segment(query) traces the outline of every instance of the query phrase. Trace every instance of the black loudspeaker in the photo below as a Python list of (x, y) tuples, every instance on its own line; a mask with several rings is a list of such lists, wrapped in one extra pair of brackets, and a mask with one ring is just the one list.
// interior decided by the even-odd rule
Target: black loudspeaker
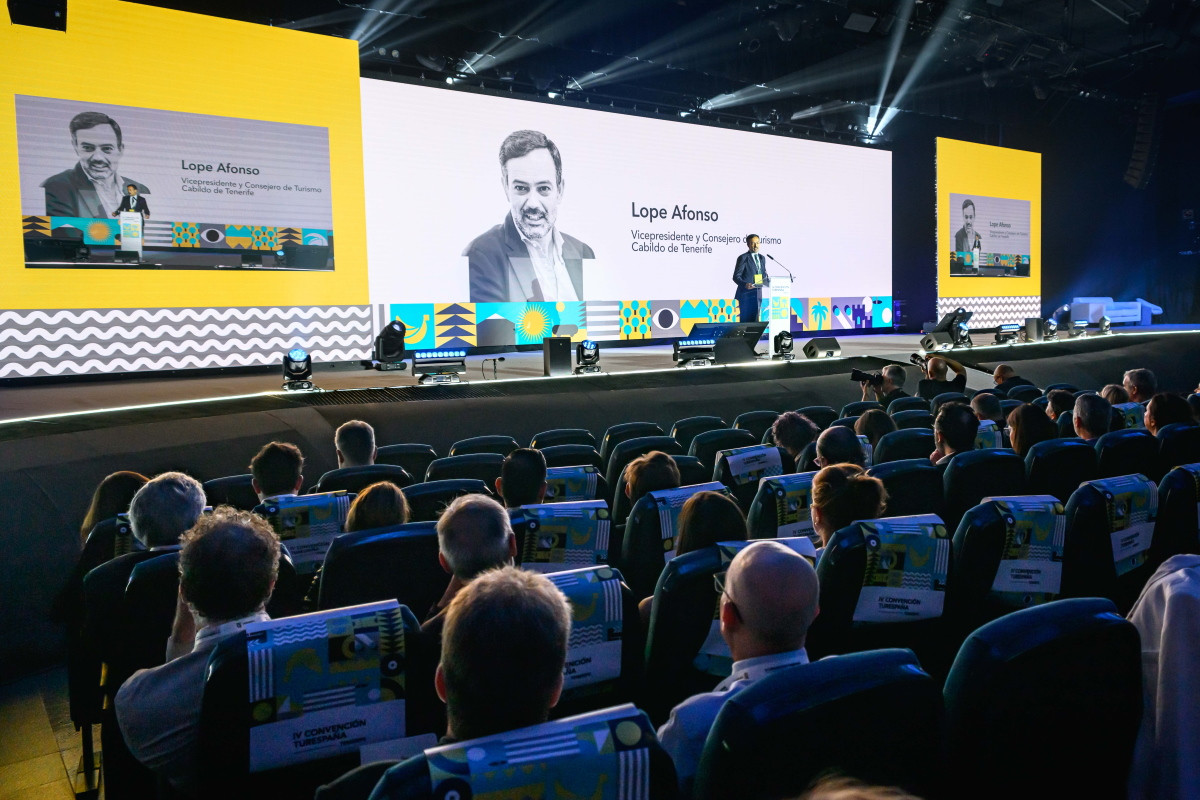
[(141, 259), (141, 252), (134, 250), (127, 250), (117, 249), (114, 253), (114, 260), (119, 263), (139, 263)]
[(951, 333), (945, 332), (934, 332), (926, 335), (921, 339), (920, 344), (921, 349), (927, 352), (933, 352), (937, 351), (948, 350), (953, 347), (954, 339)]
[(11, 24), (16, 24), (37, 27), (66, 32), (67, 19), (67, 0), (8, 0), (8, 7)]
[(572, 375), (572, 354), (571, 339), (567, 337), (545, 337), (543, 341), (544, 375), (550, 376)]
[(1039, 342), (1043, 341), (1045, 336), (1044, 321), (1039, 317), (1034, 317), (1025, 319), (1026, 342)]
[(810, 340), (806, 343), (803, 349), (804, 354), (807, 359), (837, 357), (841, 355), (840, 345), (835, 337), (818, 337)]
[(1138, 117), (1131, 157), (1123, 181), (1135, 189), (1144, 189), (1150, 181), (1157, 157), (1162, 129), (1160, 117), (1161, 104), (1157, 94), (1147, 94), (1140, 99), (1138, 106)]

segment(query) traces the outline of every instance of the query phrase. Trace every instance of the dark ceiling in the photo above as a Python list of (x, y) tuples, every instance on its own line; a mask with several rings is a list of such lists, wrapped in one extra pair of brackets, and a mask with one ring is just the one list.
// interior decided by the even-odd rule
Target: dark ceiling
[(909, 114), (958, 119), (989, 125), (1019, 120), (1051, 123), (1082, 102), (1133, 112), (1141, 101), (1162, 105), (1193, 102), (1200, 93), (1200, 0), (799, 0), (772, 2), (717, 2), (713, 0), (370, 0), (266, 0), (238, 3), (219, 0), (145, 0), (153, 5), (355, 39), (360, 43), (362, 75), (447, 80), (522, 94), (547, 94), (662, 113), (694, 113), (726, 122), (845, 132), (847, 119), (858, 133), (884, 133), (882, 121)]

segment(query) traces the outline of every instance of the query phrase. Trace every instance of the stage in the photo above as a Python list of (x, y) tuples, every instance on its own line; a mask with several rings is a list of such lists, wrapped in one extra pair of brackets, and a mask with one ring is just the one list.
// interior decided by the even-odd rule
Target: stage
[[(305, 476), (308, 483), (336, 466), (332, 432), (346, 419), (365, 419), (375, 427), (379, 445), (422, 441), (444, 455), (454, 441), (481, 434), (507, 434), (526, 444), (536, 432), (558, 427), (584, 427), (600, 437), (611, 424), (636, 420), (655, 422), (668, 432), (674, 420), (696, 415), (719, 415), (731, 424), (741, 412), (763, 409), (779, 411), (817, 404), (835, 407), (861, 399), (860, 386), (849, 378), (852, 368), (875, 371), (892, 362), (907, 365), (907, 389), (914, 393), (919, 371), (907, 362), (921, 338), (911, 334), (839, 338), (841, 358), (806, 360), (801, 353), (804, 340), (797, 340), (795, 361), (763, 360), (742, 365), (676, 368), (668, 345), (601, 348), (602, 374), (543, 378), (541, 352), (506, 353), (494, 366), (479, 356), (469, 357), (463, 384), (419, 387), (411, 372), (378, 372), (353, 365), (317, 365), (313, 380), (324, 392), (283, 392), (279, 371), (178, 376), (151, 375), (4, 386), (0, 391), (0, 512), (7, 557), (0, 561), (7, 602), (20, 597), (22, 607), (1, 615), (0, 679), (62, 658), (60, 629), (48, 621), (51, 600), (79, 552), (79, 525), (95, 486), (107, 473), (128, 468), (150, 475), (169, 470), (183, 470), (201, 480), (246, 472), (250, 457), (266, 442), (276, 438), (296, 443), (306, 456)], [(1119, 328), (1113, 334), (1033, 344), (976, 347), (947, 353), (967, 368), (969, 389), (992, 386), (991, 370), (1002, 361), (1039, 385), (1065, 381), (1089, 389), (1120, 381), (1126, 368), (1149, 367), (1165, 391), (1190, 392), (1200, 378), (1200, 330), (1158, 325), (1150, 329)], [(40, 635), (29, 636), (31, 623)]]

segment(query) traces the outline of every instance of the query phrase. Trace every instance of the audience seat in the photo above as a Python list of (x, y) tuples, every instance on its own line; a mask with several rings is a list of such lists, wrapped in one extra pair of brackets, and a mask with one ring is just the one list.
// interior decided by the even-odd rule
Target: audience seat
[(805, 416), (822, 430), (826, 429), (832, 422), (840, 416), (834, 408), (822, 405), (813, 405), (798, 409), (798, 413)]
[(935, 417), (941, 405), (952, 402), (959, 402), (969, 404), (969, 399), (965, 394), (958, 392), (944, 392), (934, 397), (930, 403), (930, 411)]
[(600, 453), (602, 465), (607, 466), (613, 450), (617, 444), (628, 439), (649, 436), (660, 436), (665, 434), (659, 425), (649, 422), (628, 422), (611, 426), (606, 430), (601, 442)]
[(948, 605), (953, 611), (952, 623), (964, 635), (980, 625), (1011, 611), (1055, 600), (1060, 596), (1066, 520), (1062, 501), (1050, 495), (1026, 495), (991, 499), (969, 510), (963, 518), (953, 536)]
[(1027, 402), (1032, 402), (1037, 398), (1044, 395), (1042, 390), (1034, 386), (1016, 386), (1007, 392), (1007, 398)]
[(1007, 392), (1002, 390), (997, 387), (988, 387), (986, 388), (974, 390), (972, 397), (984, 394), (992, 394), (1001, 399), (1007, 398)]
[(1001, 411), (1006, 420), (1013, 410), (1025, 404), (1023, 401), (1012, 399), (1003, 399), (1000, 401)]
[(423, 617), (443, 595), (451, 577), (439, 565), (435, 522), (425, 521), (343, 534), (335, 539), (329, 548), (318, 584), (317, 607), (323, 610), (383, 600), (394, 599)]
[(612, 449), (606, 466), (605, 477), (609, 486), (614, 486), (628, 464), (635, 459), (652, 451), (660, 451), (670, 455), (679, 454), (683, 452), (679, 444), (674, 438), (663, 435), (651, 435), (653, 436), (636, 437), (624, 440), (615, 445)]
[(1055, 421), (1057, 428), (1059, 438), (1071, 438), (1076, 436), (1073, 421), (1073, 411), (1065, 411), (1060, 413)]
[(603, 470), (604, 466), (599, 454), (593, 446), (582, 444), (560, 444), (543, 447), (541, 451), (546, 460), (547, 467), (560, 467), (584, 465), (590, 465), (599, 470)]
[(872, 463), (876, 465), (906, 459), (928, 459), (936, 446), (933, 431), (923, 428), (912, 428), (893, 431), (885, 434), (879, 439), (874, 450)]
[(425, 482), (455, 479), (477, 479), (486, 483), (489, 487), (494, 486), (495, 480), (500, 474), (505, 456), (495, 453), (485, 453), (481, 452), (436, 458), (429, 466), (424, 477)]
[(829, 427), (842, 426), (853, 429), (858, 420), (858, 416), (848, 416), (844, 417), (840, 417), (832, 422)]
[(409, 522), (432, 521), (436, 520), (447, 505), (460, 495), (474, 493), (490, 495), (490, 489), (482, 480), (461, 478), (425, 482), (406, 487), (403, 492), (409, 507)]
[(1161, 482), (1158, 496), (1159, 502), (1158, 515), (1151, 547), (1150, 560), (1157, 565), (1176, 554), (1200, 554), (1200, 536), (1198, 532), (1198, 509), (1200, 509), (1200, 464), (1189, 464), (1172, 469)]
[(1105, 599), (1089, 598), (1061, 600), (1008, 614), (978, 629), (967, 638), (954, 662), (944, 688), (950, 775), (956, 796), (978, 798), (1023, 798), (1057, 800), (1066, 797), (1124, 799), (1142, 704), (1141, 655), (1137, 630)]
[(1032, 494), (1048, 494), (1065, 503), (1081, 483), (1097, 478), (1097, 459), (1095, 447), (1079, 439), (1054, 439), (1036, 443), (1025, 456), (1027, 491)]
[(670, 435), (677, 440), (684, 453), (688, 450), (692, 441), (697, 434), (712, 430), (725, 429), (729, 427), (723, 418), (715, 416), (693, 416), (676, 421), (671, 429)]
[(376, 458), (376, 464), (391, 464), (402, 467), (416, 480), (422, 478), (426, 474), (429, 464), (439, 457), (435, 449), (430, 445), (418, 443), (402, 443), (378, 447)]
[(470, 454), (485, 453), (496, 454), (504, 457), (520, 446), (516, 440), (510, 436), (500, 435), (483, 435), (460, 440), (452, 444), (448, 453), (450, 457)]
[(797, 467), (797, 472), (804, 472), (813, 471), (818, 469), (816, 462), (816, 441), (814, 440), (807, 445), (802, 452)]
[(1060, 389), (1074, 394), (1080, 391), (1078, 387), (1069, 383), (1063, 383), (1054, 383), (1047, 386), (1042, 390), (1043, 395), (1047, 395), (1052, 391)]
[(628, 584), (639, 598), (651, 596), (664, 564), (674, 556), (677, 519), (682, 506), (687, 499), (701, 491), (729, 492), (722, 484), (714, 481), (706, 483), (652, 492), (640, 498), (631, 510), (622, 541), (621, 568)]
[[(380, 789), (388, 800), (426, 800), (430, 798), (587, 797), (608, 796), (606, 787), (611, 788), (613, 797), (673, 800), (677, 795), (676, 775), (670, 757), (663, 751), (645, 714), (628, 704), (482, 738), (437, 746), (392, 768), (386, 775)], [(484, 752), (497, 754), (483, 765), (471, 760), (467, 754)], [(553, 746), (566, 742), (571, 746)]]
[(762, 410), (755, 410), (739, 414), (734, 420), (733, 429), (749, 431), (754, 437), (756, 443), (760, 443), (766, 433), (772, 426), (779, 415), (778, 411)]
[(689, 485), (711, 481), (712, 470), (706, 468), (699, 458), (689, 455), (672, 455), (676, 465), (680, 472), (680, 485)]
[(892, 417), (898, 429), (924, 428), (932, 431), (934, 420), (934, 416), (931, 412), (919, 409), (912, 409), (895, 412)]
[(746, 447), (719, 451), (712, 478), (724, 485), (744, 512), (748, 511), (762, 479), (794, 472), (795, 466), (792, 458), (783, 448), (765, 445), (754, 445)]
[(930, 407), (929, 401), (919, 396), (909, 396), (897, 398), (889, 403), (886, 410), (889, 415), (893, 416), (897, 413), (904, 411), (916, 410), (923, 411), (929, 411)]
[(926, 458), (907, 459), (875, 465), (868, 470), (868, 474), (881, 480), (884, 484), (888, 494), (884, 516), (905, 516), (928, 513), (940, 515), (944, 512), (944, 484), (942, 471)]
[(597, 443), (595, 437), (589, 430), (580, 428), (561, 428), (541, 432), (534, 435), (531, 440), (529, 447), (535, 449), (543, 449), (550, 446), (561, 445), (584, 445), (595, 448)]
[[(360, 765), (359, 747), (433, 733), (436, 720), (432, 687), (434, 662), (411, 611), (394, 600), (254, 624), (218, 643), (209, 661), (198, 733), (199, 763), (211, 766), (200, 771), (202, 797), (311, 797), (317, 787)], [(351, 720), (364, 722), (342, 741), (320, 747), (321, 727)], [(323, 695), (320, 704), (309, 700), (315, 692)], [(295, 747), (295, 742), (310, 742), (309, 747)]]
[(942, 797), (944, 770), (942, 726), (943, 706), (938, 684), (924, 669), (910, 650), (890, 649), (848, 655), (775, 671), (729, 698), (715, 719), (700, 760), (693, 793), (695, 800), (761, 800), (798, 796), (818, 778), (829, 773), (852, 776), (871, 784), (896, 786), (926, 798)]
[(254, 511), (266, 519), (275, 531), (292, 559), (299, 574), (307, 576), (314, 573), (323, 560), (332, 540), (341, 533), (354, 495), (339, 491), (312, 495), (269, 497)]
[(1145, 428), (1144, 417), (1146, 411), (1146, 407), (1140, 403), (1134, 402), (1129, 402), (1112, 405), (1113, 411), (1123, 419), (1124, 423), (1117, 429), (1128, 429)]
[(252, 474), (243, 474), (217, 478), (206, 481), (202, 484), (207, 505), (211, 507), (224, 506), (231, 506), (240, 510), (250, 511), (254, 509), (260, 501), (252, 486)]
[(843, 406), (840, 413), (840, 417), (857, 417), (869, 410), (878, 409), (883, 410), (883, 406), (877, 401), (869, 400), (850, 402)]
[(1159, 470), (1164, 475), (1180, 465), (1200, 462), (1200, 426), (1189, 423), (1173, 423), (1162, 427), (1156, 435), (1159, 445)]
[(608, 554), (610, 545), (611, 523), (608, 505), (603, 499), (559, 504), (530, 505), (509, 511), (511, 524), (516, 538), (518, 563), (525, 569), (542, 573), (551, 573), (609, 564)]
[(806, 646), (811, 659), (885, 647), (906, 647), (915, 651), (930, 674), (944, 676), (957, 645), (952, 639), (945, 603), (952, 544), (946, 528), (936, 514), (858, 521), (834, 533), (816, 565), (820, 589), (820, 612), (809, 629)]
[(1150, 561), (1158, 505), (1157, 486), (1142, 474), (1097, 479), (1083, 484), (1073, 493), (1066, 506), (1067, 526), (1062, 585), (1065, 597), (1104, 597), (1113, 601), (1121, 613), (1126, 613), (1157, 566)]
[(810, 515), (811, 485), (816, 473), (811, 471), (765, 478), (759, 483), (757, 492), (750, 505), (747, 520), (749, 538), (754, 539), (793, 536), (813, 536), (813, 528)]
[(988, 496), (1004, 496), (1026, 494), (1025, 464), (1012, 450), (990, 449), (957, 453), (946, 466), (944, 477), (945, 521), (950, 529), (954, 530), (965, 513)]
[(338, 491), (343, 491), (354, 494), (377, 482), (387, 481), (402, 489), (416, 482), (413, 478), (403, 467), (386, 464), (375, 464), (366, 466), (347, 467), (334, 470), (322, 476), (310, 493), (320, 493)]
[(607, 482), (594, 465), (588, 464), (579, 466), (547, 467), (545, 503), (555, 503), (588, 500), (603, 500), (607, 503), (611, 496)]
[(1049, 399), (1044, 395), (1035, 399), (1030, 403), (1044, 410), (1048, 407), (1049, 403)]
[(990, 420), (980, 422), (975, 440), (975, 449), (999, 449), (1008, 447), (1007, 436), (1007, 430), (1000, 427)]
[(1110, 409), (1110, 419), (1109, 432), (1131, 428), (1136, 428), (1145, 427), (1142, 424), (1134, 425), (1127, 424), (1128, 420), (1125, 413), (1119, 408), (1115, 406)]
[(755, 437), (753, 433), (747, 430), (731, 429), (719, 429), (698, 434), (694, 437), (687, 454), (697, 457), (707, 470), (710, 479), (715, 466), (717, 451), (754, 445), (759, 443), (761, 437)]
[(1160, 480), (1159, 441), (1145, 429), (1129, 429), (1106, 433), (1095, 441), (1098, 465), (1098, 474), (1101, 478), (1140, 473), (1155, 481)]

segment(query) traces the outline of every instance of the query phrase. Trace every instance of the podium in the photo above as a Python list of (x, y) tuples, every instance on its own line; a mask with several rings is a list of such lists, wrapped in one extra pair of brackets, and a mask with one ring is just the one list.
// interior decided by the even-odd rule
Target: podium
[(792, 279), (785, 274), (780, 276), (770, 275), (771, 283), (767, 290), (766, 320), (768, 324), (768, 336), (772, 343), (777, 333), (781, 331), (791, 332), (790, 325), (791, 310), (790, 306)]
[(140, 212), (122, 211), (119, 215), (119, 233), (121, 241), (121, 250), (136, 252), (140, 261), (143, 245), (143, 233), (142, 228), (143, 216)]

